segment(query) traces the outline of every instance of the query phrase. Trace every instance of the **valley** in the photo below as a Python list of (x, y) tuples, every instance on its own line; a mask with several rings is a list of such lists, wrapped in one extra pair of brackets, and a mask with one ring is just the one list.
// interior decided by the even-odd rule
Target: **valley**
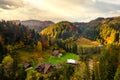
[(120, 78), (119, 76), (120, 72), (120, 17), (112, 17), (110, 18), (98, 18), (87, 23), (77, 22), (62, 21), (57, 23), (55, 23), (51, 21), (40, 21), (36, 20), (20, 21), (6, 21), (4, 20), (0, 21), (0, 79), (3, 80), (119, 80)]

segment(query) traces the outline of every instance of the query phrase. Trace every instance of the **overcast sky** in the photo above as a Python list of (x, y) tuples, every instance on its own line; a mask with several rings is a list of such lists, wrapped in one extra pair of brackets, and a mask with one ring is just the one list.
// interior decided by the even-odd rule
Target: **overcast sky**
[(24, 20), (35, 19), (44, 21), (45, 20), (50, 20), (56, 22), (64, 20), (67, 20), (73, 22), (84, 22), (89, 21), (98, 17), (107, 17), (120, 16), (120, 0), (0, 0), (0, 19), (9, 20)]

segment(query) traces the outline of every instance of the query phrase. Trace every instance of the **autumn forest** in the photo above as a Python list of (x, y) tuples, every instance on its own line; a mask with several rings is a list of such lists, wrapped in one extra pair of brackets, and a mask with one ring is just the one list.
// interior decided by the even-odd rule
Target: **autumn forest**
[(51, 21), (38, 21), (37, 20), (19, 21), (13, 20), (9, 21), (1, 20), (0, 23), (0, 80), (120, 80), (120, 17), (111, 17), (107, 18), (98, 18), (89, 22), (73, 22), (63, 21), (56, 23), (55, 23)]

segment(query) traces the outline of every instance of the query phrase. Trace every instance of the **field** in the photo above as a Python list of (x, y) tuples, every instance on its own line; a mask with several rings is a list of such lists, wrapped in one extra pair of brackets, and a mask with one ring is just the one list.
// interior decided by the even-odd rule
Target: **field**
[(49, 58), (50, 57), (52, 52), (50, 51), (52, 50), (40, 51), (36, 51), (33, 49), (34, 50), (27, 48), (22, 48), (15, 51), (18, 52), (17, 57), (19, 61), (19, 63), (28, 62), (40, 62), (44, 60), (45, 59)]
[(78, 39), (78, 41), (76, 43), (81, 46), (82, 46), (90, 47), (99, 45), (101, 44), (96, 41), (92, 41), (88, 39), (80, 37), (82, 38)]
[(65, 63), (67, 59), (71, 59), (78, 60), (78, 55), (77, 55), (73, 53), (66, 53), (68, 54), (61, 56), (63, 57), (53, 57), (53, 56), (48, 59), (44, 60), (43, 63), (47, 63), (48, 62), (52, 64), (59, 63)]
[(21, 49), (17, 50), (18, 54), (17, 55), (19, 62), (19, 63), (30, 62), (33, 67), (34, 67), (39, 63), (48, 63), (48, 62), (52, 64), (58, 63), (63, 64), (61, 63), (66, 63), (67, 58), (68, 59), (71, 59), (78, 60), (78, 55), (77, 55), (73, 53), (67, 53), (60, 57), (54, 56), (51, 55), (52, 51), (51, 53), (52, 50), (47, 50), (43, 52), (36, 52), (38, 51), (34, 52), (34, 50), (32, 51), (31, 49), (27, 49), (27, 51), (24, 47), (24, 49)]

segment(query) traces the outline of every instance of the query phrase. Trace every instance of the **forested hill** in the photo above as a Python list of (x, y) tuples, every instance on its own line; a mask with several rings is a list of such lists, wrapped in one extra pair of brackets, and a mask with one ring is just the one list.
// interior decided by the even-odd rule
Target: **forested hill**
[(74, 27), (72, 23), (65, 21), (61, 21), (63, 22), (60, 22), (56, 24), (50, 26), (41, 31), (40, 34), (45, 35), (46, 35), (50, 38), (58, 39), (62, 38), (60, 39), (67, 39), (71, 37), (75, 38), (76, 37), (78, 36), (78, 30), (75, 26)]
[[(63, 21), (55, 24), (53, 22), (49, 21), (45, 21), (41, 22), (36, 20), (32, 20), (24, 21), (20, 24), (19, 25), (20, 21), (1, 21), (1, 30), (0, 28), (1, 32), (0, 35), (2, 35), (2, 38), (5, 37), (4, 40), (6, 44), (18, 42), (22, 40), (23, 42), (32, 43), (33, 37), (30, 36), (34, 36), (30, 33), (37, 33), (33, 30), (29, 30), (27, 27), (27, 25), (30, 26), (29, 28), (37, 30), (43, 30), (40, 32), (39, 33), (48, 37), (48, 38), (59, 39), (67, 39), (69, 38), (78, 39), (78, 37), (83, 37), (92, 40), (101, 42), (103, 44), (111, 44), (120, 45), (120, 17), (102, 18), (101, 17), (86, 23), (77, 23), (79, 22), (72, 23), (67, 21)], [(41, 26), (39, 25), (40, 23), (42, 27), (40, 28), (38, 28)], [(25, 35), (27, 35), (26, 37), (25, 39)], [(23, 33), (24, 35), (22, 38)], [(17, 22), (17, 24), (14, 23)], [(33, 41), (33, 42), (37, 42), (35, 41)], [(38, 27), (36, 26), (40, 26)], [(4, 33), (4, 35), (2, 34)], [(50, 25), (52, 26), (49, 26)], [(49, 27), (46, 27), (47, 26)], [(21, 28), (23, 29), (20, 29)], [(44, 28), (46, 29), (43, 29)], [(4, 29), (4, 32), (3, 31)], [(30, 39), (32, 40), (29, 40)]]
[(24, 25), (24, 26), (29, 28), (30, 29), (34, 29), (34, 30), (39, 32), (40, 31), (45, 28), (55, 23), (51, 21), (47, 21), (33, 20), (26, 20), (22, 21), (18, 20), (10, 20), (7, 22), (10, 22), (16, 24), (20, 24)]
[(2, 43), (6, 45), (11, 44), (9, 45), (14, 45), (19, 43), (20, 45), (21, 42), (26, 45), (32, 44), (36, 44), (39, 37), (39, 35), (33, 30), (28, 29), (26, 26), (19, 24), (14, 24), (14, 23), (10, 21), (6, 21), (2, 20), (4, 21), (0, 21), (0, 43)]
[(110, 18), (98, 18), (87, 23), (73, 23), (75, 27), (76, 26), (77, 26), (79, 34), (79, 35), (92, 40), (96, 40), (104, 44), (111, 44), (120, 45), (120, 17), (112, 17)]
[(99, 18), (98, 18), (87, 23), (77, 23), (79, 22), (72, 23), (65, 21), (60, 22), (52, 25), (42, 30), (40, 33), (41, 34), (49, 37), (50, 38), (59, 39), (63, 38), (61, 39), (66, 39), (71, 37), (73, 38), (77, 37), (78, 39), (78, 35), (80, 37), (84, 37), (89, 39), (91, 40), (98, 41), (103, 44), (111, 44), (120, 45), (120, 17), (103, 18), (101, 18), (101, 17)]

